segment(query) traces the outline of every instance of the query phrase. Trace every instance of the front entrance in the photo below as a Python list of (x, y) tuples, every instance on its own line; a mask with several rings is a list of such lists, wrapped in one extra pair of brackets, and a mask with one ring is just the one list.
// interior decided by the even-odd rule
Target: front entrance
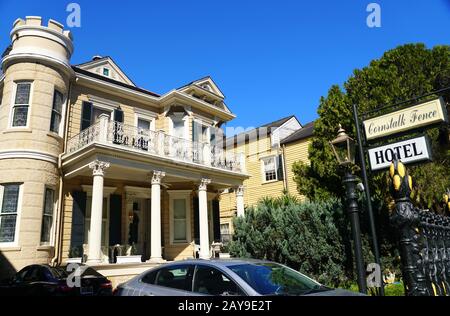
[(143, 260), (147, 260), (150, 258), (151, 242), (150, 237), (151, 239), (151, 200), (143, 198), (137, 198), (133, 200), (133, 216), (131, 221), (130, 219), (129, 229), (128, 244), (135, 244), (137, 253), (142, 255)]

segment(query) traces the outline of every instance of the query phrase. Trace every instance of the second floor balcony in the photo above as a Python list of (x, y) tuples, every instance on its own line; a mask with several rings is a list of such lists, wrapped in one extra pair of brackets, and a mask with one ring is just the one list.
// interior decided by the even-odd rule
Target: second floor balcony
[(68, 140), (65, 156), (72, 155), (86, 147), (93, 144), (97, 144), (110, 146), (113, 151), (114, 148), (148, 154), (154, 158), (158, 157), (172, 160), (175, 162), (182, 162), (202, 167), (209, 167), (239, 173), (245, 173), (245, 158), (244, 154), (225, 150), (223, 146), (213, 145), (208, 143), (196, 142), (181, 138), (176, 137), (169, 135), (162, 131), (153, 131), (136, 127), (111, 120), (107, 117), (101, 117), (99, 121)]

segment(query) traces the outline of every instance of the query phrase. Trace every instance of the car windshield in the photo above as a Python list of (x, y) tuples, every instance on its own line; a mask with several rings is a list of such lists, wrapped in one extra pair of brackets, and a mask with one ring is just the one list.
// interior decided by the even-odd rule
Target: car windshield
[(324, 291), (329, 289), (325, 287), (296, 271), (279, 264), (271, 263), (259, 263), (257, 264), (243, 264), (231, 266), (228, 267), (251, 286), (254, 290), (263, 295), (303, 295), (318, 291)]

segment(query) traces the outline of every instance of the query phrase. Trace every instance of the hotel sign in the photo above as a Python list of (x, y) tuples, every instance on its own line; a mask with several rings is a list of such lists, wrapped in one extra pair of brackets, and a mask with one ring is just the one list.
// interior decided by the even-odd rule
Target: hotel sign
[(394, 112), (363, 121), (367, 141), (379, 138), (413, 129), (446, 121), (448, 120), (446, 110), (445, 103), (442, 98), (439, 98), (434, 100), (410, 107)]
[(375, 148), (369, 149), (368, 152), (371, 169), (373, 171), (384, 169), (389, 167), (395, 155), (405, 164), (431, 160), (431, 150), (427, 136), (420, 137), (398, 142)]

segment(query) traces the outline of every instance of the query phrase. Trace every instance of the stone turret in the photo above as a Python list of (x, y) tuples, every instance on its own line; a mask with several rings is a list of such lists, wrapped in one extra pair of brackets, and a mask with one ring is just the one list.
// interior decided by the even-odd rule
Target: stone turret
[[(65, 117), (70, 82), (74, 76), (70, 64), (70, 59), (73, 52), (72, 35), (59, 23), (50, 19), (46, 26), (42, 24), (42, 18), (29, 16), (24, 19), (17, 19), (10, 34), (11, 45), (2, 58), (3, 82), (0, 86), (0, 196), (6, 192), (12, 192), (18, 196), (15, 218), (11, 217), (11, 225), (0, 232), (0, 271), (4, 274), (21, 268), (30, 262), (47, 263), (51, 261), (54, 251), (58, 198), (58, 192), (60, 188), (59, 155), (63, 152)], [(7, 196), (14, 201), (15, 196)], [(14, 185), (19, 185), (19, 191)]]
[(13, 28), (10, 34), (12, 44), (12, 48), (8, 55), (2, 60), (3, 72), (10, 65), (16, 62), (23, 62), (27, 60), (34, 61), (58, 67), (63, 71), (71, 74), (70, 60), (73, 50), (72, 35), (70, 31), (64, 29), (63, 25), (56, 21), (49, 19), (47, 26), (42, 25), (42, 17), (27, 16), (25, 20), (21, 19), (17, 19), (13, 24)]

